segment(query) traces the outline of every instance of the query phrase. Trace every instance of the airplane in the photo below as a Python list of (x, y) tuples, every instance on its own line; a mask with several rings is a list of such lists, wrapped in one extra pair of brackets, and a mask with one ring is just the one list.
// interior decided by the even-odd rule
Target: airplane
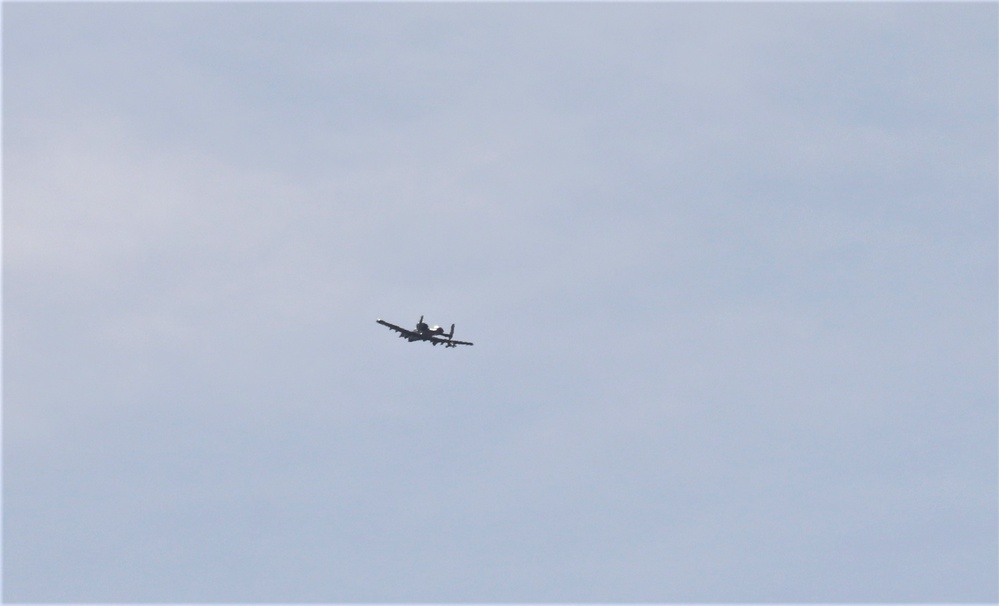
[(451, 348), (461, 345), (473, 345), (473, 343), (453, 340), (455, 324), (451, 325), (450, 332), (445, 334), (442, 327), (438, 326), (429, 327), (423, 320), (423, 315), (418, 322), (415, 330), (408, 330), (382, 320), (377, 318), (376, 322), (400, 333), (399, 338), (406, 338), (409, 342), (418, 341), (429, 341), (435, 346), (439, 343)]

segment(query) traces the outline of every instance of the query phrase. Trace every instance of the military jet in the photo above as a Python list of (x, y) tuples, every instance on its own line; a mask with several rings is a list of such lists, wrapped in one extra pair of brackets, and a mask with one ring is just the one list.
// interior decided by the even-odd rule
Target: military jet
[(377, 318), (377, 323), (385, 326), (392, 330), (399, 332), (399, 338), (406, 338), (409, 342), (418, 341), (429, 341), (435, 346), (438, 344), (443, 344), (447, 347), (455, 347), (458, 345), (474, 345), (470, 342), (458, 341), (453, 339), (455, 324), (451, 325), (450, 332), (445, 334), (442, 327), (436, 325), (431, 327), (424, 323), (422, 315), (418, 322), (415, 330), (408, 330), (382, 320)]

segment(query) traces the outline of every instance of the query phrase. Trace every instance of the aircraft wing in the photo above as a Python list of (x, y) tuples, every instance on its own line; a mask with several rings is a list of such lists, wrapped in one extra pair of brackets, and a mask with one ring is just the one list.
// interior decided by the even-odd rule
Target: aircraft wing
[(471, 346), (474, 343), (455, 340), (451, 340), (440, 338), (434, 337), (429, 339), (436, 343), (441, 343), (451, 347), (458, 345), (467, 345)]
[(377, 318), (376, 322), (382, 325), (387, 327), (391, 330), (397, 331), (407, 338), (416, 334), (415, 332), (408, 330), (387, 322)]

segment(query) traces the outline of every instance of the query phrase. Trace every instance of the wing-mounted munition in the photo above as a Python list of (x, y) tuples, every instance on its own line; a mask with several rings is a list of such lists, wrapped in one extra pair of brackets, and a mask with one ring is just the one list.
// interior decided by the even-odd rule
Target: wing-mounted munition
[(458, 345), (474, 345), (470, 342), (458, 341), (453, 339), (455, 324), (452, 324), (449, 332), (445, 334), (442, 327), (436, 325), (430, 326), (424, 322), (424, 316), (421, 316), (417, 323), (415, 330), (408, 330), (382, 320), (377, 318), (376, 322), (387, 327), (391, 330), (399, 332), (399, 338), (406, 338), (409, 342), (420, 341), (427, 341), (432, 343), (432, 345), (443, 344), (448, 348), (452, 348)]

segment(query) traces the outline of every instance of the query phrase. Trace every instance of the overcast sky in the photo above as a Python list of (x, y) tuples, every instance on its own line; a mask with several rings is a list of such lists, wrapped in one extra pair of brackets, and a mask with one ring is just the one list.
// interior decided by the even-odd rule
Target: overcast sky
[[(997, 520), (997, 164), (997, 4), (44, 4), (6, 3), (3, 8), (3, 596), (7, 602), (696, 602), (995, 602), (999, 598)], [(421, 315), (476, 345), (453, 350), (400, 340), (375, 318), (411, 327)]]

